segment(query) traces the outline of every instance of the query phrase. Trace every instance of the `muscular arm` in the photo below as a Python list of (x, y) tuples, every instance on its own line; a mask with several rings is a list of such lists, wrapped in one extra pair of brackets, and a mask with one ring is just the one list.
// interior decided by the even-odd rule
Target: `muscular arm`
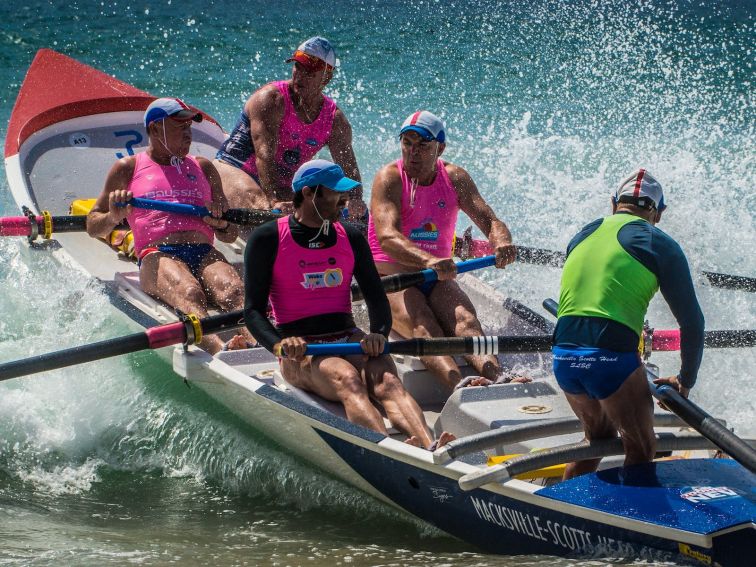
[[(221, 211), (225, 212), (228, 208), (228, 203), (222, 189), (222, 182), (219, 173), (212, 163), (206, 158), (197, 156), (197, 160), (210, 185), (212, 194), (212, 203)], [(234, 242), (238, 235), (238, 226), (219, 219), (210, 219), (210, 222), (206, 221), (214, 230), (215, 237), (222, 241), (227, 243)]]
[(91, 236), (97, 238), (107, 238), (112, 231), (127, 215), (130, 211), (130, 207), (114, 207), (115, 192), (119, 191), (125, 194), (127, 188), (133, 175), (136, 159), (134, 155), (118, 160), (111, 168), (107, 176), (104, 187), (87, 217), (87, 233)]
[(354, 276), (363, 294), (368, 310), (371, 333), (378, 333), (388, 337), (392, 324), (392, 318), (390, 306), (371, 255), (370, 247), (360, 231), (352, 227), (345, 226), (354, 254), (355, 265), (354, 270)]
[(425, 269), (439, 259), (419, 248), (408, 238), (402, 233), (401, 218), (401, 207), (402, 183), (401, 176), (396, 165), (392, 163), (381, 169), (375, 176), (371, 192), (371, 204), (370, 208), (375, 228), (376, 234), (382, 249), (399, 263), (412, 268)]
[(252, 95), (245, 106), (245, 111), (250, 119), (250, 132), (255, 150), (256, 164), (260, 178), (261, 188), (271, 203), (281, 201), (290, 201), (292, 197), (292, 189), (281, 184), (274, 160), (279, 142), (278, 137), (279, 128), (284, 117), (284, 99), (275, 86), (271, 86), (260, 89)]
[(505, 264), (514, 261), (514, 253), (511, 234), (506, 224), (498, 218), (493, 210), (485, 201), (480, 194), (477, 187), (469, 174), (464, 169), (448, 163), (447, 172), (457, 192), (460, 208), (488, 238), (493, 250), (502, 249), (507, 260)]
[(276, 222), (272, 221), (255, 230), (249, 239), (245, 251), (244, 273), (245, 287), (244, 318), (246, 327), (259, 343), (267, 349), (272, 352), (273, 346), (281, 340), (282, 336), (271, 323), (267, 317), (269, 292), (272, 278), (273, 267), (278, 249), (278, 231)]

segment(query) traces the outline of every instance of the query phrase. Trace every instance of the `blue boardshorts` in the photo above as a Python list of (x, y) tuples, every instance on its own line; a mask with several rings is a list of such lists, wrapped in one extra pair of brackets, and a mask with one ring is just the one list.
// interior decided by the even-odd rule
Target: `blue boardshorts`
[(138, 263), (139, 266), (146, 255), (153, 252), (160, 252), (171, 256), (185, 263), (189, 268), (194, 277), (199, 279), (199, 273), (202, 263), (207, 255), (213, 250), (213, 246), (203, 243), (188, 243), (186, 244), (160, 244), (156, 246), (151, 246), (142, 250)]
[(619, 352), (598, 348), (553, 346), (552, 350), (553, 356), (553, 370), (559, 385), (565, 392), (576, 395), (583, 394), (591, 398), (599, 400), (605, 399), (617, 391), (628, 377), (642, 364), (638, 352)]
[(414, 286), (419, 290), (428, 298), (429, 298), (438, 281), (434, 279), (434, 281), (425, 282), (421, 284)]

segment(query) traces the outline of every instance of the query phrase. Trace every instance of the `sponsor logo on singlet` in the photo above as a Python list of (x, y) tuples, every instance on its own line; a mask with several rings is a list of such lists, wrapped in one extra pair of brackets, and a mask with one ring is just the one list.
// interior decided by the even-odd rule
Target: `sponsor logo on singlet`
[(303, 274), (304, 280), (301, 284), (305, 289), (329, 288), (341, 285), (343, 281), (343, 274), (341, 268), (336, 268), (334, 269), (328, 269), (322, 272), (313, 272)]
[(412, 241), (436, 241), (439, 235), (437, 226), (430, 219), (426, 219), (423, 223), (422, 226), (412, 229), (409, 236)]

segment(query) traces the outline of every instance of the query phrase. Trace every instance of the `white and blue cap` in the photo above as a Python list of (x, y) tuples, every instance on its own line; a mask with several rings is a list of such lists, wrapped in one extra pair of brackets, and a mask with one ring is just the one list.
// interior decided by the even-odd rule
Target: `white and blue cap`
[(415, 131), (428, 141), (434, 140), (440, 143), (445, 143), (445, 126), (441, 119), (434, 114), (428, 111), (417, 111), (407, 117), (400, 130), (400, 136), (408, 131)]
[(361, 185), (361, 183), (345, 176), (344, 172), (340, 166), (327, 160), (320, 159), (316, 159), (303, 163), (295, 173), (292, 182), (292, 187), (295, 192), (301, 191), (306, 186), (312, 188), (322, 185), (332, 190), (339, 192), (347, 192)]
[(202, 114), (195, 109), (190, 108), (188, 105), (178, 98), (158, 98), (151, 103), (147, 108), (144, 115), (144, 123), (145, 127), (154, 122), (161, 121), (169, 117), (174, 117), (178, 119), (191, 120), (195, 122), (201, 122), (203, 118)]
[(649, 173), (644, 169), (640, 169), (624, 180), (615, 192), (614, 197), (615, 203), (626, 203), (631, 204), (648, 209), (654, 208), (662, 212), (666, 207), (662, 187), (660, 183)]
[(297, 61), (304, 64), (312, 66), (313, 61), (309, 58), (316, 58), (331, 67), (336, 67), (336, 55), (333, 47), (329, 40), (319, 36), (316, 36), (308, 39), (300, 45), (286, 62)]

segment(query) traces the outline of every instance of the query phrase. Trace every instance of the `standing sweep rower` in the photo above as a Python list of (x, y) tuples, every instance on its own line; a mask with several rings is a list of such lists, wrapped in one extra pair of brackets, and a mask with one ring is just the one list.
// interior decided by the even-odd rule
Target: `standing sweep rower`
[[(243, 283), (235, 270), (213, 246), (214, 238), (231, 243), (237, 238), (237, 227), (219, 218), (228, 207), (222, 192), (220, 179), (210, 160), (188, 154), (192, 139), (191, 124), (202, 120), (202, 115), (177, 98), (158, 98), (150, 104), (144, 115), (144, 123), (149, 139), (149, 146), (144, 152), (117, 160), (108, 174), (104, 188), (87, 217), (87, 230), (90, 236), (105, 239), (118, 224), (127, 219), (134, 236), (134, 244), (139, 264), (140, 285), (144, 292), (184, 312), (206, 318), (208, 302), (213, 302), (224, 311), (240, 310), (243, 305)], [(185, 215), (118, 205), (125, 203), (133, 197), (138, 197), (207, 207), (212, 216), (201, 218)], [(225, 346), (219, 337), (211, 335), (203, 338), (200, 346), (213, 354)], [(244, 348), (251, 337), (245, 329), (242, 336), (238, 335), (229, 342), (229, 348)]]
[[(462, 168), (438, 158), (444, 152), (446, 139), (444, 125), (438, 117), (428, 111), (414, 112), (405, 121), (400, 131), (402, 158), (383, 167), (377, 174), (372, 187), (371, 214), (368, 231), (370, 245), (379, 273), (384, 275), (430, 268), (438, 272), (438, 280), (389, 295), (395, 330), (405, 337), (480, 336), (483, 332), (472, 302), (455, 281), (456, 267), (451, 257), (457, 216), (460, 209), (487, 235), (496, 256), (496, 266), (501, 269), (515, 260), (516, 251), (506, 224), (498, 218), (482, 197), (469, 174)], [(449, 390), (463, 382), (459, 367), (451, 356), (427, 356), (420, 359)], [(480, 376), (470, 385), (486, 385), (496, 381), (510, 381), (511, 377), (501, 368), (496, 356), (466, 356)], [(515, 381), (528, 382), (529, 378), (516, 376)]]
[[(294, 173), (300, 165), (314, 157), (324, 146), (328, 147), (334, 162), (341, 166), (349, 177), (360, 180), (356, 159), (352, 146), (352, 131), (349, 121), (333, 100), (323, 94), (324, 88), (332, 79), (336, 64), (336, 55), (331, 43), (322, 37), (313, 37), (303, 42), (286, 62), (294, 62), (291, 80), (270, 83), (255, 91), (246, 102), (236, 125), (218, 152), (214, 163), (222, 178), (224, 191), (232, 208), (280, 209), (285, 212), (291, 212), (292, 189), (291, 184)], [(367, 210), (362, 198), (362, 187), (359, 185), (349, 191), (349, 214), (352, 219), (360, 218)]]
[[(656, 379), (655, 383), (673, 385), (685, 398), (695, 382), (703, 353), (704, 318), (697, 300), (687, 261), (679, 245), (670, 237), (656, 227), (666, 207), (661, 185), (642, 168), (622, 183), (612, 199), (613, 215), (588, 224), (570, 242), (562, 275), (557, 324), (554, 335), (553, 359), (554, 373), (573, 410), (582, 423), (587, 440), (614, 438), (619, 431), (625, 450), (625, 465), (648, 462), (654, 457), (653, 405), (646, 374), (638, 349), (648, 305), (657, 290), (661, 291), (680, 327), (682, 368), (677, 376)], [(568, 464), (564, 477), (568, 478), (596, 470), (599, 459)]]
[[(346, 177), (339, 166), (325, 160), (313, 160), (302, 165), (294, 175), (293, 182), (295, 212), (257, 228), (249, 238), (245, 253), (246, 298), (244, 312), (247, 327), (263, 346), (280, 357), (281, 372), (289, 383), (332, 401), (341, 401), (350, 421), (383, 434), (387, 433), (382, 417), (370, 399), (377, 401), (384, 409), (391, 424), (408, 435), (410, 444), (432, 447), (433, 440), (420, 407), (403, 387), (391, 356), (381, 354), (391, 326), (391, 312), (381, 282), (371, 258), (368, 244), (358, 230), (338, 222), (349, 193), (359, 182)], [(366, 355), (346, 356), (304, 356), (307, 343), (360, 342)], [(370, 332), (366, 334), (355, 325), (351, 305), (351, 283), (353, 274), (362, 290), (370, 319)], [(269, 302), (276, 324), (275, 328), (268, 319)], [(453, 438), (446, 433), (438, 441), (444, 443)]]

